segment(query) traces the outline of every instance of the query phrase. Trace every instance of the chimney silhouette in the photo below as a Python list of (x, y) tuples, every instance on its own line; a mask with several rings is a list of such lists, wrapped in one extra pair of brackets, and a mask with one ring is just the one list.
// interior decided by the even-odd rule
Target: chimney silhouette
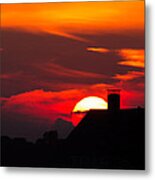
[(110, 89), (106, 90), (108, 91), (108, 110), (112, 110), (113, 111), (121, 109), (120, 108), (120, 91), (122, 90), (118, 89)]

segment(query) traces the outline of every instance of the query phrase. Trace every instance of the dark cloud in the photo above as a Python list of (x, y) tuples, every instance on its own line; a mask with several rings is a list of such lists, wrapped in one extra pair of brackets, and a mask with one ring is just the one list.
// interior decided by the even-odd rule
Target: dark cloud
[(57, 35), (53, 35), (46, 33), (33, 33), (11, 29), (2, 29), (2, 49), (3, 47), (2, 56), (2, 73), (1, 77), (2, 89), (2, 96), (8, 96), (35, 89), (42, 89), (56, 91), (78, 87), (83, 87), (87, 85), (104, 83), (111, 84), (118, 82), (118, 80), (112, 78), (116, 74), (125, 74), (129, 71), (133, 71), (137, 70), (136, 67), (126, 67), (118, 64), (122, 57), (114, 51), (110, 51), (104, 54), (87, 51), (87, 47), (92, 47), (99, 46), (111, 49), (116, 48), (122, 48), (126, 47), (131, 48), (142, 48), (143, 42), (142, 34), (130, 34), (122, 35), (114, 34), (94, 35), (83, 37), (92, 41), (92, 43), (82, 42)]
[(93, 47), (95, 46), (98, 47), (102, 47), (110, 49), (121, 49), (125, 48), (138, 49), (143, 49), (145, 48), (145, 44), (144, 33), (145, 33), (144, 29), (142, 30), (137, 31), (135, 30), (127, 31), (123, 30), (125, 31), (118, 33), (120, 32), (115, 33), (115, 32), (104, 33), (104, 32), (99, 34), (85, 35), (79, 35), (87, 39), (91, 39), (93, 43), (89, 45)]

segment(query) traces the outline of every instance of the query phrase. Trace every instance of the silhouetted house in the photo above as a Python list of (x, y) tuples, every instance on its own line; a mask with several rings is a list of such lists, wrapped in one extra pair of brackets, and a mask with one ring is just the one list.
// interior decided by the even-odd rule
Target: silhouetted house
[(45, 144), (55, 144), (57, 142), (58, 138), (57, 131), (47, 131), (49, 132), (45, 132), (43, 135), (43, 140)]
[(126, 109), (120, 109), (120, 90), (114, 91), (113, 89), (112, 91), (108, 90), (108, 110), (90, 110), (74, 130), (72, 131), (67, 140), (67, 144), (66, 146), (71, 153), (70, 154), (71, 157), (75, 157), (74, 161), (75, 167), (81, 167), (98, 168), (113, 168), (120, 169), (118, 168), (131, 169), (144, 169), (144, 108)]

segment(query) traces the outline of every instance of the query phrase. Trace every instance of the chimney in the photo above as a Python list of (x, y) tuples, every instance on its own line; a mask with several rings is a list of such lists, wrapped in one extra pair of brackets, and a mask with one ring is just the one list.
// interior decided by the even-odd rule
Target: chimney
[(108, 92), (108, 110), (114, 111), (119, 110), (120, 110), (120, 91), (122, 90), (118, 89), (109, 89), (107, 90)]

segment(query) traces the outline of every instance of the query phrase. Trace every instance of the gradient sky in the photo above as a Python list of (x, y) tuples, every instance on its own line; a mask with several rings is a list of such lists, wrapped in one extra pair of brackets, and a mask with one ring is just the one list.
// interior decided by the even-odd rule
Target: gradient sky
[(38, 133), (42, 130), (42, 127), (49, 128), (59, 119), (70, 122), (72, 122), (71, 115), (72, 110), (77, 102), (81, 99), (88, 96), (98, 96), (106, 100), (106, 89), (112, 87), (121, 88), (121, 108), (130, 108), (138, 106), (144, 106), (144, 1), (129, 1), (127, 2), (88, 2), (66, 3), (22, 4), (5, 4), (1, 5), (1, 37), (2, 41), (0, 49), (2, 66), (0, 78), (2, 87), (1, 96), (1, 102), (2, 116), (4, 127), (2, 130), (4, 134), (28, 136), (26, 131), (19, 132), (20, 127), (27, 127), (29, 134), (36, 136), (35, 129), (41, 129)]

